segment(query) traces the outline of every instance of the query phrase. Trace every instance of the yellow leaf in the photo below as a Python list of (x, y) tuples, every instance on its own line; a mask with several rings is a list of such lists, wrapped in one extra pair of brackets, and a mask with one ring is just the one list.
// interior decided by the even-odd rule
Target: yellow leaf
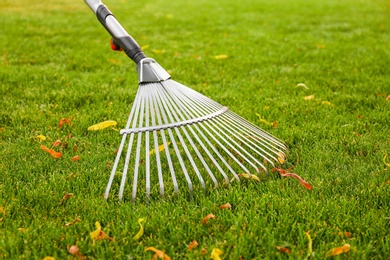
[(227, 59), (229, 56), (225, 54), (222, 54), (214, 56), (214, 58), (219, 60), (220, 59)]
[(274, 123), (269, 122), (266, 120), (261, 118), (261, 116), (257, 113), (256, 112), (256, 116), (258, 116), (260, 122), (263, 123), (267, 125), (274, 126)]
[(350, 245), (348, 244), (343, 245), (342, 247), (334, 248), (328, 251), (326, 254), (327, 258), (329, 256), (333, 256), (340, 255), (340, 254), (348, 252), (350, 248)]
[(88, 128), (89, 131), (92, 131), (101, 130), (111, 126), (116, 126), (117, 124), (117, 122), (112, 120), (107, 120), (109, 121), (106, 121), (93, 125), (89, 127)]
[[(160, 152), (164, 150), (165, 149), (165, 145), (168, 146), (172, 143), (170, 142), (165, 143), (167, 144), (163, 144), (158, 147), (158, 149)], [(155, 153), (156, 151), (157, 150), (153, 149), (148, 153), (151, 155)]]
[(309, 241), (308, 246), (308, 253), (306, 258), (309, 258), (312, 254), (312, 240), (309, 233), (310, 231), (306, 232), (305, 233), (305, 234), (307, 237)]
[(299, 83), (295, 86), (298, 87), (302, 87), (306, 89), (310, 89), (303, 83)]
[(29, 230), (25, 228), (18, 228), (18, 231), (22, 232), (26, 232)]
[(251, 175), (243, 173), (244, 174), (240, 174), (237, 176), (242, 177), (243, 177), (247, 179), (252, 179), (257, 181), (261, 181), (260, 180), (256, 175), (251, 174)]
[(214, 260), (221, 260), (220, 255), (223, 254), (223, 251), (219, 250), (221, 249), (215, 248), (214, 248), (211, 253), (211, 254), (210, 258)]
[(153, 247), (149, 247), (144, 250), (145, 252), (147, 251), (151, 251), (155, 252), (155, 253), (152, 259), (154, 260), (159, 258), (160, 259), (167, 260), (171, 260), (171, 258), (162, 251), (157, 249)]
[(95, 240), (99, 237), (101, 230), (101, 226), (99, 222), (95, 222), (95, 224), (96, 230), (92, 232), (90, 232), (90, 235), (93, 240)]
[(159, 50), (155, 49), (151, 51), (156, 54), (161, 54), (165, 53), (165, 50)]
[(308, 95), (310, 96), (306, 96), (305, 95), (304, 100), (310, 100), (315, 98), (315, 96), (313, 95)]
[(143, 50), (143, 51), (149, 48), (149, 45), (145, 45), (140, 48)]
[(383, 161), (386, 166), (389, 167), (390, 167), (390, 163), (387, 163), (386, 161), (387, 155), (388, 157), (387, 152), (383, 158)]
[(34, 137), (37, 138), (41, 141), (47, 140), (45, 139), (47, 138), (43, 135), (39, 135)]
[(55, 258), (50, 256), (47, 256), (42, 259), (44, 260), (55, 260)]
[(139, 227), (140, 225), (140, 230), (138, 232), (133, 238), (133, 240), (137, 240), (143, 235), (144, 231), (144, 229), (142, 225), (142, 222), (145, 222), (145, 219), (143, 218), (139, 218), (138, 221)]
[(279, 152), (278, 155), (279, 155), (278, 157), (278, 161), (281, 165), (282, 164), (285, 162), (285, 154), (281, 152)]
[(321, 105), (322, 104), (323, 105), (327, 105), (333, 107), (334, 106), (331, 102), (327, 101), (322, 101)]

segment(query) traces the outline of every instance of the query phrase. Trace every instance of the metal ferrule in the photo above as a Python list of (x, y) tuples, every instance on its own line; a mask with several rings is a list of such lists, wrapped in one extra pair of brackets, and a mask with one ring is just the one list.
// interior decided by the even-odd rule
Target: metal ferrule
[(138, 77), (139, 83), (144, 83), (159, 82), (164, 81), (170, 78), (171, 77), (169, 73), (158, 64), (154, 59), (150, 58), (143, 58), (137, 65)]

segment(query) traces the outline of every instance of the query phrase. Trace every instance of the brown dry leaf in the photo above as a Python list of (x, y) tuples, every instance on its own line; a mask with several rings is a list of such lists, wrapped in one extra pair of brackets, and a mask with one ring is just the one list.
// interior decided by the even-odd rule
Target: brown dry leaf
[(67, 124), (70, 125), (71, 123), (69, 119), (63, 118), (58, 122), (60, 123), (58, 123), (60, 128), (64, 127), (63, 126), (63, 124)]
[(79, 155), (74, 156), (71, 160), (74, 162), (77, 161), (81, 160), (80, 159)]
[(215, 215), (211, 213), (209, 214), (203, 219), (201, 223), (204, 225), (208, 223), (209, 219), (214, 219), (215, 217)]
[(60, 204), (63, 204), (63, 202), (73, 196), (73, 193), (68, 193), (64, 195), (60, 202)]
[(242, 174), (238, 174), (239, 177), (243, 177), (247, 179), (251, 179), (253, 180), (260, 181), (260, 179), (255, 175), (251, 174), (251, 175), (243, 173)]
[(211, 253), (210, 258), (214, 260), (221, 260), (220, 255), (224, 254), (222, 253), (224, 252), (217, 248), (214, 248)]
[[(159, 146), (158, 145), (158, 149), (160, 152), (164, 150), (166, 146), (168, 146), (172, 143), (170, 142), (165, 143), (167, 144), (163, 144)], [(151, 155), (155, 154), (157, 152), (155, 151), (157, 150), (153, 149), (148, 153)]]
[(284, 253), (290, 254), (292, 252), (291, 249), (287, 248), (288, 247), (275, 246), (276, 249), (281, 252)]
[(153, 247), (149, 247), (144, 250), (145, 252), (148, 251), (153, 251), (155, 253), (152, 259), (152, 260), (159, 259), (167, 260), (171, 260), (171, 258), (162, 251), (157, 249)]
[(229, 56), (225, 54), (221, 54), (219, 55), (215, 55), (214, 58), (218, 60), (222, 59), (226, 59), (230, 57)]
[(227, 204), (224, 204), (219, 207), (221, 210), (224, 209), (231, 209), (231, 207), (230, 203), (225, 203)]
[(89, 131), (92, 131), (101, 130), (111, 126), (116, 126), (117, 124), (117, 122), (112, 120), (107, 120), (109, 121), (106, 121), (93, 125), (89, 127), (88, 128)]
[(79, 219), (78, 217), (76, 218), (71, 222), (66, 223), (65, 226), (66, 227), (72, 226), (71, 225), (76, 223), (80, 221), (80, 217)]
[(61, 144), (61, 140), (56, 140), (55, 143), (54, 141), (52, 145), (56, 147), (60, 145)]
[(77, 144), (74, 144), (73, 148), (73, 152), (76, 152), (78, 148)]
[(189, 244), (187, 249), (188, 251), (194, 249), (192, 248), (196, 248), (198, 246), (198, 242), (195, 240), (193, 241)]
[(294, 173), (288, 173), (287, 170), (282, 169), (278, 168), (274, 168), (270, 171), (275, 172), (279, 172), (280, 175), (284, 177), (291, 177), (299, 180), (302, 186), (303, 186), (307, 189), (312, 190), (312, 186), (301, 177), (298, 175)]
[(334, 248), (328, 251), (325, 256), (327, 257), (339, 255), (343, 253), (345, 253), (349, 251), (350, 247), (350, 245), (348, 244), (346, 244), (341, 247)]
[(304, 100), (310, 100), (315, 98), (315, 96), (313, 95), (308, 95), (310, 96), (306, 96), (305, 95)]
[(49, 153), (53, 158), (60, 158), (62, 157), (62, 153), (61, 152), (57, 152), (51, 149), (50, 149), (43, 145), (41, 145), (40, 148), (45, 151)]

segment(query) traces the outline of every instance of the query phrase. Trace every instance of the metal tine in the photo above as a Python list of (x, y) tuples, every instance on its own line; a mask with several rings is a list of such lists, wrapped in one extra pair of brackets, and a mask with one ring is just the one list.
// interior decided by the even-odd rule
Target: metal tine
[[(209, 122), (211, 121), (206, 121), (199, 125), (206, 131), (208, 135), (212, 137), (215, 142), (217, 142), (220, 147), (247, 173), (250, 174), (250, 171), (238, 160), (236, 156), (235, 156), (221, 143), (219, 139), (214, 136), (205, 126), (211, 123)], [(187, 101), (186, 105), (190, 106), (192, 108), (191, 112), (199, 112), (199, 104), (186, 95), (183, 95), (183, 98), (187, 99)], [(230, 146), (231, 146), (229, 142), (216, 131), (213, 127), (209, 127), (217, 136)], [(250, 161), (244, 156), (241, 156), (249, 163), (258, 171), (257, 167)], [(234, 176), (238, 179), (238, 176)], [(205, 98), (202, 94), (201, 96)]]
[[(172, 180), (174, 188), (175, 195), (177, 196), (178, 194), (178, 185), (174, 169), (172, 161), (168, 147), (168, 145), (165, 145), (165, 148), (164, 148), (168, 164), (171, 175)], [(154, 107), (156, 111), (157, 120), (159, 125), (163, 125), (160, 114), (160, 109), (158, 104), (157, 103), (157, 98), (153, 98)], [(165, 135), (165, 131), (163, 130), (164, 129), (160, 130), (161, 137), (164, 144), (167, 144), (167, 140)], [(170, 129), (168, 129), (168, 135), (170, 135)], [(162, 197), (164, 194), (164, 190), (162, 190)], [(161, 193), (161, 188), (160, 190), (160, 195)], [(161, 179), (162, 181), (162, 177), (161, 175)], [(163, 185), (162, 183), (162, 187), (164, 187)], [(172, 144), (174, 141), (173, 139)]]
[[(193, 192), (193, 186), (187, 170), (185, 166), (184, 162), (182, 158), (175, 139), (174, 137), (171, 129), (166, 129), (168, 130), (168, 134), (172, 143), (176, 155), (184, 175), (187, 182), (190, 193), (191, 196)], [(161, 114), (165, 124), (170, 122), (167, 117), (167, 115), (164, 109), (165, 107), (165, 96), (164, 92), (161, 91), (161, 95), (157, 95), (156, 98), (160, 113)], [(176, 132), (177, 134), (177, 130), (175, 127)], [(170, 159), (170, 157), (167, 158)]]
[[(157, 168), (158, 178), (159, 179), (160, 195), (162, 198), (164, 195), (164, 186), (162, 173), (160, 157), (160, 153), (159, 148), (157, 130), (153, 131), (153, 135), (155, 150)], [(150, 103), (149, 105), (151, 113), (152, 125), (156, 125), (156, 111), (158, 114), (158, 109), (155, 105), (153, 101), (154, 99), (153, 91), (152, 90), (151, 95), (152, 95), (149, 101)], [(165, 139), (165, 134), (163, 140), (164, 141)], [(164, 144), (166, 144), (165, 141)]]
[[(122, 135), (122, 139), (115, 159), (114, 164), (112, 168), (109, 180), (104, 194), (104, 198), (107, 199), (111, 188), (114, 177), (119, 163), (123, 148), (127, 138), (126, 134)], [(137, 98), (140, 92), (140, 88), (137, 92), (135, 100), (131, 110), (130, 113), (128, 120), (126, 124), (126, 128), (129, 128), (131, 122), (135, 112), (140, 100), (141, 99)], [(134, 116), (137, 117), (137, 115)]]
[[(195, 124), (193, 125), (189, 125), (188, 127), (199, 143), (205, 151), (211, 160), (221, 173), (227, 183), (229, 183), (229, 179), (228, 177), (220, 165), (215, 159), (207, 147), (202, 141), (197, 134), (196, 131), (201, 135), (204, 141), (206, 141), (209, 146), (217, 155), (220, 159), (228, 168), (231, 171), (235, 178), (239, 180), (238, 176), (235, 172), (225, 160), (215, 147), (211, 143), (198, 126), (199, 125)], [(180, 105), (182, 109), (180, 110), (176, 110), (179, 112), (183, 120), (190, 118), (194, 118), (194, 114), (192, 116), (191, 109), (186, 106), (186, 102), (183, 102), (182, 98), (182, 94), (181, 91), (179, 96), (178, 93), (172, 94), (172, 96), (176, 104), (180, 104)], [(171, 83), (168, 87), (168, 82), (164, 85), (168, 88), (170, 88)], [(180, 111), (184, 113), (186, 117), (184, 117), (182, 113), (180, 113)], [(207, 170), (208, 169), (209, 169), (207, 165), (206, 163)], [(193, 128), (197, 129), (196, 130), (195, 132)], [(215, 176), (213, 175), (212, 179)]]
[[(138, 135), (136, 151), (136, 156), (134, 170), (133, 181), (132, 200), (134, 202), (135, 202), (137, 190), (138, 180), (138, 176), (140, 157), (142, 141), (142, 133), (141, 131)], [(143, 98), (141, 102), (141, 110), (138, 127), (143, 127), (144, 116), (145, 112), (145, 99)], [(142, 86), (144, 89), (144, 86), (142, 85), (140, 85), (140, 87)]]
[[(145, 148), (145, 154), (146, 172), (146, 176), (145, 174), (146, 182), (146, 197), (148, 201), (150, 198), (150, 157), (149, 150), (150, 152), (149, 138), (150, 132), (148, 131), (146, 132), (145, 133), (145, 143), (146, 141)], [(149, 90), (149, 86), (147, 84), (145, 87), (146, 92), (145, 101), (145, 127), (149, 127), (149, 96), (151, 95)]]
[[(195, 163), (181, 134), (178, 128), (175, 128), (175, 131), (178, 137), (187, 156), (199, 180), (203, 189), (205, 190), (206, 189), (204, 180), (200, 173), (198, 168)], [(176, 115), (175, 111), (169, 106), (173, 104), (167, 103), (170, 102), (169, 95), (165, 95), (166, 93), (159, 93), (165, 98), (165, 102), (163, 102), (164, 107), (167, 112), (169, 118), (171, 122), (175, 122), (172, 116), (172, 114)], [(188, 135), (184, 127), (180, 127), (186, 135), (186, 137), (190, 140), (192, 140)], [(157, 89), (158, 92), (161, 89)]]
[[(243, 157), (243, 154), (237, 149), (239, 149), (249, 157), (261, 167), (265, 171), (267, 171), (266, 167), (260, 162), (251, 154), (237, 143), (230, 135), (226, 134), (226, 132), (227, 130), (233, 136), (239, 140), (244, 143), (254, 151), (264, 158), (266, 157), (254, 149), (254, 147), (250, 145), (242, 138), (237, 135), (234, 130), (230, 129), (227, 125), (223, 124), (222, 119), (224, 116), (223, 114), (221, 117), (217, 118), (214, 120), (222, 129), (225, 129), (226, 131), (221, 131), (234, 145), (232, 145), (228, 142), (227, 142), (230, 146), (236, 153), (242, 157)], [(201, 108), (209, 106), (209, 104), (204, 102), (205, 98), (193, 97), (199, 100), (196, 101), (201, 105), (202, 104)], [(214, 126), (215, 126), (214, 122), (209, 122)], [(258, 172), (258, 170), (256, 166), (254, 166), (257, 172)], [(250, 162), (252, 166), (253, 166), (253, 162)]]
[[(170, 94), (171, 100), (172, 109), (172, 113), (176, 119), (177, 120), (184, 120), (189, 119), (184, 117), (181, 111), (185, 112), (187, 110), (186, 109), (181, 102), (176, 96), (176, 93), (171, 92)], [(195, 152), (213, 181), (215, 186), (217, 187), (218, 186), (218, 182), (208, 165), (201, 154), (190, 136), (187, 131), (185, 127), (181, 127), (183, 131), (190, 143)], [(187, 127), (191, 132), (197, 141), (209, 156), (210, 157), (212, 158), (211, 154), (205, 146), (203, 142), (199, 139), (198, 135), (194, 132), (190, 124)], [(215, 162), (217, 167), (221, 170), (223, 170), (222, 169), (217, 162)], [(166, 87), (163, 83), (164, 87)]]

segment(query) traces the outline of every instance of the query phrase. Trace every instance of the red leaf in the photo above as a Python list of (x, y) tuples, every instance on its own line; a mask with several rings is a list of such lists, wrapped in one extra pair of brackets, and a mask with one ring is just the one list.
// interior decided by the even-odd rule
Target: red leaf
[(270, 171), (275, 172), (279, 172), (280, 175), (284, 177), (291, 177), (299, 180), (301, 184), (301, 185), (310, 190), (312, 190), (312, 186), (301, 177), (298, 175), (294, 173), (290, 173), (286, 172), (289, 170), (286, 170), (278, 168), (274, 168)]
[(70, 199), (68, 198), (73, 196), (73, 193), (68, 193), (64, 195), (60, 202), (60, 204), (63, 204), (64, 201), (68, 199)]
[(198, 246), (198, 242), (195, 240), (193, 241), (189, 244), (187, 249), (188, 251), (192, 249), (197, 247)]
[(59, 127), (62, 128), (64, 123), (68, 124), (69, 126), (71, 124), (70, 120), (65, 118), (62, 118), (59, 122)]
[(225, 208), (230, 209), (231, 209), (231, 207), (230, 203), (227, 203), (222, 205), (219, 207), (222, 211), (222, 209), (227, 209)]
[(79, 159), (81, 158), (77, 155), (75, 156), (71, 159), (73, 162), (81, 160)]
[(45, 151), (49, 153), (53, 158), (60, 158), (62, 157), (62, 153), (61, 152), (57, 152), (46, 147), (47, 146), (41, 145), (40, 148)]
[(56, 140), (52, 145), (56, 147), (60, 145), (61, 141), (60, 140)]
[(275, 246), (276, 249), (281, 252), (289, 254), (291, 253), (291, 250), (288, 248), (287, 247)]
[(202, 220), (202, 224), (204, 225), (208, 223), (207, 222), (210, 220), (208, 219), (214, 219), (215, 217), (215, 215), (213, 214), (209, 214)]

